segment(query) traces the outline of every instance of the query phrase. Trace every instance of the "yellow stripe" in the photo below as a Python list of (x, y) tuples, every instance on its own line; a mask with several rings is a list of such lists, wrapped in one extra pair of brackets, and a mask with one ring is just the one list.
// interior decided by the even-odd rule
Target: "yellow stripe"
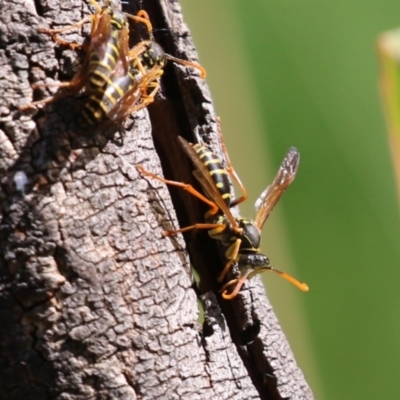
[(112, 61), (113, 65), (116, 65), (116, 60), (113, 55), (109, 54), (111, 53), (106, 53), (105, 56)]
[(221, 196), (224, 200), (225, 199), (230, 198), (231, 197), (230, 193), (226, 193)]
[(118, 31), (122, 30), (122, 26), (117, 20), (113, 19), (114, 20), (110, 20), (112, 21), (110, 22), (114, 29)]
[(223, 169), (218, 169), (210, 171), (209, 172), (211, 176), (212, 176), (216, 174), (226, 174), (226, 171)]
[[(117, 99), (116, 99), (106, 90), (105, 92), (104, 90), (103, 96), (106, 96), (114, 106), (115, 102), (116, 104)], [(100, 104), (100, 105), (105, 112), (106, 112), (105, 106), (102, 101)]]
[[(91, 76), (89, 80), (94, 86), (102, 87), (103, 86), (106, 81), (107, 83), (108, 78), (107, 76), (99, 71), (95, 71)], [(101, 78), (100, 79), (96, 79), (96, 74), (97, 76), (97, 78)]]
[(92, 117), (96, 119), (97, 120), (101, 119), (102, 117), (101, 113), (99, 113), (98, 109), (92, 107), (88, 104), (85, 105), (88, 110), (92, 113)]
[(94, 66), (93, 71), (95, 72), (99, 65), (103, 67), (111, 72), (113, 71), (114, 65), (112, 66), (108, 64), (105, 62), (97, 60), (91, 60), (89, 64), (89, 69), (92, 69), (90, 68), (93, 64)]
[(110, 47), (116, 56), (117, 58), (119, 54), (119, 50), (117, 46), (116, 46), (112, 43), (108, 43), (108, 47)]
[(207, 150), (209, 150), (204, 146), (199, 144), (195, 144), (193, 147), (197, 152), (201, 152)]
[(204, 150), (198, 152), (199, 157), (202, 159), (206, 157), (213, 157), (213, 153), (205, 149), (202, 149)]
[(217, 158), (213, 159), (211, 159), (205, 162), (204, 165), (207, 166), (210, 164), (214, 164), (214, 163), (216, 164), (218, 164), (216, 163), (221, 164), (221, 161)]
[(125, 95), (125, 92), (119, 85), (115, 84), (111, 79), (108, 83), (108, 85), (112, 86), (117, 92), (119, 95), (121, 97)]

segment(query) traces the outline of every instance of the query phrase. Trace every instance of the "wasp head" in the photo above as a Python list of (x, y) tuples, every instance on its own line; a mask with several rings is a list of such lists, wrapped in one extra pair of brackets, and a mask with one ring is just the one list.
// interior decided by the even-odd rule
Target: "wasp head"
[(167, 59), (166, 55), (164, 51), (160, 45), (153, 41), (149, 40), (150, 41), (146, 41), (146, 49), (141, 55), (142, 60), (141, 60), (143, 67), (150, 69), (157, 65), (162, 68), (165, 66)]
[(242, 229), (242, 233), (240, 237), (239, 237), (242, 241), (240, 248), (240, 252), (245, 251), (249, 251), (253, 253), (258, 253), (259, 250), (261, 237), (258, 228), (254, 225), (252, 221), (242, 218), (237, 220), (240, 229)]

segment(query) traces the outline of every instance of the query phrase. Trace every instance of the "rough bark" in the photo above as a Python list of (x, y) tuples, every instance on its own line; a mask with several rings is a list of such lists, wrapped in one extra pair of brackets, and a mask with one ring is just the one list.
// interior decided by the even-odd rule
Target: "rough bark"
[[(177, 135), (206, 142), (220, 153), (215, 115), (207, 86), (192, 69), (170, 64), (166, 67), (162, 90), (153, 105), (125, 121), (124, 128), (108, 127), (91, 132), (82, 132), (75, 120), (80, 99), (68, 98), (39, 110), (20, 113), (17, 106), (32, 100), (31, 83), (47, 78), (71, 80), (77, 53), (56, 45), (47, 35), (37, 33), (38, 26), (56, 27), (79, 20), (89, 13), (87, 4), (79, 0), (0, 0), (0, 86), (2, 90), (0, 101), (0, 314), (0, 399), (24, 399), (313, 399), (312, 394), (296, 362), (258, 279), (253, 279), (233, 302), (222, 301), (217, 295), (216, 277), (223, 264), (215, 242), (202, 233), (190, 235), (165, 238), (162, 233), (166, 229), (178, 226), (175, 211), (182, 226), (203, 220), (204, 208), (197, 200), (177, 190), (171, 190), (173, 202), (165, 185), (139, 175), (135, 167), (139, 163), (149, 170), (172, 179), (193, 183), (191, 162), (184, 156), (176, 141)], [(134, 13), (143, 6), (150, 14), (157, 40), (169, 54), (196, 61), (196, 54), (176, 0), (131, 1), (125, 10)], [(186, 248), (201, 277), (200, 288), (195, 291)], [(205, 310), (205, 321), (202, 327), (197, 323), (198, 309), (196, 293), (200, 293)], [(74, 32), (69, 38), (82, 42), (84, 34)]]

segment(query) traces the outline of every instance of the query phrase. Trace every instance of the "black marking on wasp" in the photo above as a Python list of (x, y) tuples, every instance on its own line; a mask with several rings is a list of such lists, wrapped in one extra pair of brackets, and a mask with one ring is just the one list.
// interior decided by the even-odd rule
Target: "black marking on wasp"
[[(218, 278), (219, 283), (223, 281), (234, 263), (237, 263), (241, 273), (240, 277), (229, 281), (221, 289), (222, 297), (228, 300), (233, 299), (238, 293), (246, 280), (264, 271), (273, 271), (293, 284), (303, 291), (308, 291), (308, 286), (289, 275), (270, 266), (268, 257), (260, 253), (261, 230), (271, 211), (285, 190), (294, 179), (299, 165), (299, 152), (293, 147), (289, 149), (272, 183), (261, 195), (256, 203), (257, 214), (254, 221), (239, 217), (235, 218), (229, 209), (239, 204), (247, 199), (247, 193), (238, 176), (232, 166), (221, 137), (222, 143), (227, 162), (227, 168), (224, 168), (219, 158), (205, 145), (191, 144), (181, 137), (179, 139), (181, 145), (195, 166), (194, 175), (199, 182), (206, 195), (206, 197), (188, 184), (164, 179), (145, 170), (140, 166), (136, 167), (141, 173), (170, 185), (182, 188), (207, 204), (210, 208), (205, 215), (205, 223), (199, 223), (173, 231), (165, 231), (166, 236), (173, 235), (195, 229), (209, 229), (209, 237), (220, 241), (225, 250), (225, 256), (228, 261)], [(236, 181), (243, 193), (241, 197), (235, 200), (231, 199), (228, 174)], [(231, 286), (233, 290), (229, 293)]]
[[(105, 87), (91, 94), (85, 106), (83, 114), (86, 120), (91, 124), (99, 122), (106, 118), (112, 121), (122, 120), (131, 114), (151, 104), (160, 88), (160, 79), (164, 71), (164, 67), (169, 60), (198, 69), (202, 78), (206, 76), (205, 69), (198, 64), (176, 58), (164, 52), (161, 46), (155, 42), (151, 31), (149, 31), (150, 40), (145, 40), (140, 42), (130, 49), (127, 55), (128, 65), (128, 70), (126, 74), (122, 75), (114, 74), (108, 78)], [(141, 10), (137, 15), (146, 20), (150, 19), (145, 11)]]
[(159, 89), (159, 84), (158, 79), (162, 74), (166, 61), (166, 55), (160, 46), (156, 43), (152, 41), (142, 41), (131, 49), (128, 56), (129, 64), (127, 73), (123, 75), (113, 75), (108, 78), (104, 87), (90, 94), (89, 98), (84, 105), (83, 116), (90, 124), (96, 123), (107, 118), (113, 121), (122, 120), (128, 115), (145, 107), (153, 101), (156, 94)]
[[(206, 74), (205, 70), (198, 64), (176, 58), (166, 53), (154, 40), (152, 32), (152, 27), (147, 14), (144, 10), (140, 10), (136, 17), (114, 10), (110, 7), (100, 8), (95, 0), (91, 0), (92, 4), (97, 6), (97, 13), (86, 18), (76, 24), (59, 30), (44, 31), (53, 34), (63, 32), (82, 25), (92, 18), (92, 30), (88, 53), (84, 63), (77, 75), (71, 82), (61, 83), (56, 83), (55, 86), (74, 89), (67, 94), (73, 94), (79, 92), (84, 86), (87, 100), (83, 106), (82, 116), (87, 124), (93, 125), (105, 119), (113, 121), (123, 120), (126, 116), (147, 106), (154, 101), (154, 98), (160, 87), (160, 80), (165, 64), (169, 60), (198, 69), (203, 79)], [(151, 40), (142, 41), (128, 50), (129, 32), (127, 17), (146, 24)], [(20, 107), (21, 110), (53, 101), (56, 97), (51, 97)], [(56, 36), (55, 41), (61, 41)], [(50, 85), (35, 85), (37, 87)]]
[(23, 110), (52, 102), (61, 97), (78, 93), (83, 87), (88, 94), (101, 90), (107, 83), (110, 76), (124, 76), (128, 71), (129, 33), (128, 18), (145, 24), (150, 33), (153, 29), (146, 13), (143, 17), (140, 11), (137, 16), (130, 15), (114, 9), (110, 6), (108, 0), (105, 7), (101, 7), (96, 0), (90, 0), (91, 5), (95, 7), (96, 11), (95, 13), (86, 17), (80, 21), (72, 25), (59, 29), (40, 29), (40, 32), (50, 34), (55, 42), (64, 45), (66, 45), (74, 49), (82, 46), (76, 43), (72, 43), (65, 41), (57, 36), (57, 34), (67, 32), (73, 29), (78, 28), (90, 21), (91, 25), (90, 41), (87, 47), (87, 52), (83, 63), (78, 72), (70, 82), (56, 82), (51, 84), (39, 83), (32, 85), (32, 89), (54, 86), (60, 88), (66, 88), (71, 89), (66, 93), (59, 94), (21, 106), (19, 110)]

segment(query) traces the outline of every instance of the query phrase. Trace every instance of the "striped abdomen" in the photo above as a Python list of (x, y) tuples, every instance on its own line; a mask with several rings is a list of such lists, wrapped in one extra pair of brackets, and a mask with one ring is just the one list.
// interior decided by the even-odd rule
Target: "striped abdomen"
[[(114, 79), (107, 78), (107, 85), (102, 89), (90, 95), (84, 106), (82, 113), (84, 117), (89, 124), (94, 124), (109, 117), (115, 107), (128, 91), (131, 92), (133, 91), (132, 96), (139, 97), (139, 93), (135, 96), (134, 90), (135, 86), (139, 90), (136, 77), (132, 74), (128, 72), (125, 76)], [(111, 117), (110, 119), (115, 119)]]
[(88, 80), (86, 84), (86, 93), (92, 93), (104, 87), (108, 82), (110, 76), (111, 76), (115, 69), (120, 56), (120, 45), (122, 34), (124, 29), (127, 29), (127, 16), (123, 13), (109, 8), (105, 10), (100, 18), (103, 18), (106, 22), (100, 21), (98, 25), (109, 24), (110, 31), (108, 40), (104, 43), (101, 40), (101, 35), (104, 35), (99, 27), (100, 32), (94, 32), (93, 36), (100, 36), (100, 38), (95, 37), (91, 38), (94, 43), (91, 46), (88, 56), (89, 58), (87, 66), (87, 70)]
[[(158, 83), (158, 77), (162, 74), (157, 74), (164, 66), (166, 61), (164, 52), (160, 46), (156, 43), (151, 41), (144, 41), (137, 45), (140, 50), (130, 61), (129, 70), (124, 76), (113, 76), (104, 78), (106, 84), (91, 93), (84, 107), (83, 116), (89, 124), (94, 124), (106, 118), (112, 120), (116, 120), (125, 118), (131, 109), (140, 100), (143, 95), (148, 95), (156, 86), (152, 87), (153, 83)], [(140, 84), (146, 79), (146, 87)], [(134, 54), (134, 48), (131, 53)]]
[(227, 171), (223, 166), (221, 160), (211, 151), (206, 146), (199, 144), (194, 144), (193, 148), (207, 169), (211, 177), (219, 191), (221, 196), (228, 208), (230, 207), (231, 198), (230, 189), (230, 185)]

